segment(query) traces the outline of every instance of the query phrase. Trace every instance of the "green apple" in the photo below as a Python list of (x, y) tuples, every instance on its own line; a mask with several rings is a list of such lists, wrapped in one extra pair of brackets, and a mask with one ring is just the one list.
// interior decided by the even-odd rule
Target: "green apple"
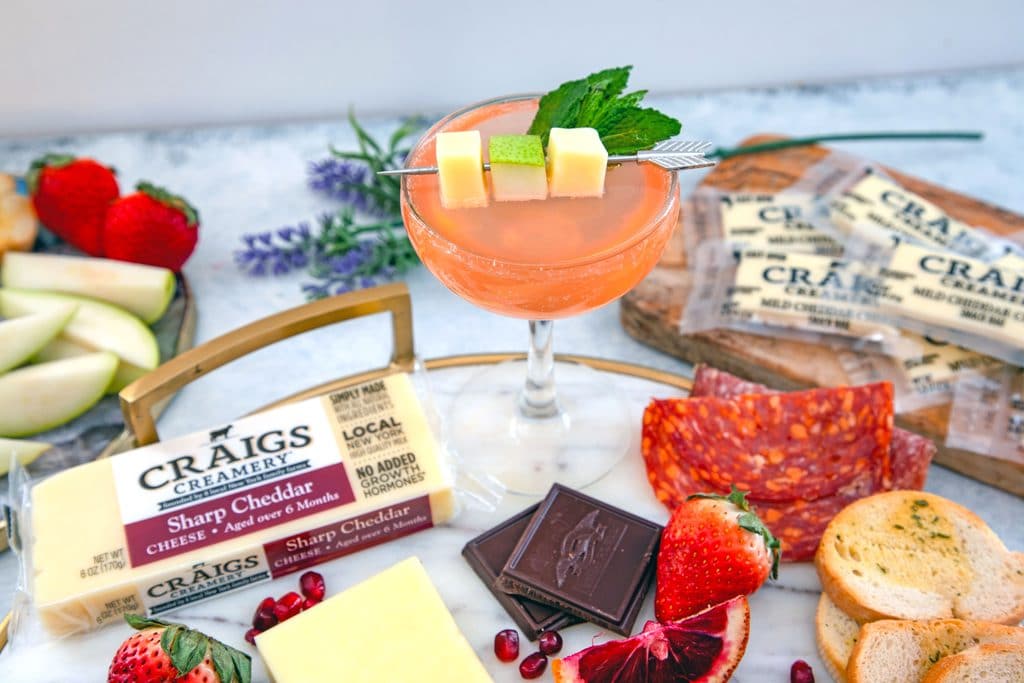
[(78, 309), (74, 304), (63, 304), (49, 311), (14, 318), (0, 322), (0, 374), (21, 364), (39, 351), (58, 335)]
[[(40, 363), (76, 357), (92, 353), (93, 350), (59, 336), (45, 346), (30, 359), (34, 363)], [(116, 394), (126, 386), (148, 372), (148, 370), (121, 360), (116, 373), (105, 393)]]
[(120, 308), (101, 302), (71, 295), (22, 290), (0, 289), (0, 316), (13, 317), (55, 310), (68, 304), (77, 304), (78, 309), (61, 333), (60, 337), (94, 351), (104, 350), (113, 352), (126, 362), (146, 370), (154, 369), (159, 364), (159, 351), (155, 336), (151, 330), (136, 317)]
[(0, 438), (0, 477), (5, 476), (10, 471), (11, 455), (15, 457), (22, 466), (26, 466), (30, 464), (44, 452), (52, 447), (50, 443), (32, 441)]
[(29, 290), (41, 290), (66, 293), (102, 300), (125, 309), (149, 323), (156, 321), (164, 314), (173, 296), (175, 288), (175, 278), (172, 271), (162, 268), (106, 259), (51, 254), (10, 252), (4, 256), (0, 280), (4, 287)]
[(79, 357), (24, 367), (0, 376), (0, 437), (21, 437), (44, 431), (65, 423), (86, 411), (102, 398), (117, 369), (118, 357), (113, 353), (102, 351)]

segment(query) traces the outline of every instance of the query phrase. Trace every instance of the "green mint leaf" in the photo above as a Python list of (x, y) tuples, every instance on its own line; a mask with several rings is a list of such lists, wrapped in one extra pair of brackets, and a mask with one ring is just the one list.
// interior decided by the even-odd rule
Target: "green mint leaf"
[(538, 110), (527, 134), (540, 135), (545, 146), (547, 145), (550, 129), (554, 127), (572, 127), (577, 116), (582, 102), (590, 87), (584, 79), (565, 83), (555, 90), (543, 96), (540, 101)]
[(252, 675), (251, 666), (251, 656), (234, 649), (229, 649), (234, 660), (236, 673), (239, 683), (250, 683)]
[(172, 624), (154, 618), (150, 618), (135, 614), (128, 613), (124, 615), (125, 620), (129, 625), (138, 630), (143, 630), (149, 628), (171, 626)]
[(681, 125), (677, 120), (651, 108), (629, 110), (608, 130), (601, 134), (601, 139), (609, 155), (636, 153), (636, 151), (649, 148), (658, 142), (674, 137), (681, 131)]
[(647, 93), (646, 89), (633, 92), (610, 101), (597, 113), (596, 119), (585, 124), (598, 130), (599, 135), (613, 128), (618, 121), (629, 112), (637, 109)]
[(642, 90), (622, 95), (628, 82), (632, 66), (623, 66), (597, 72), (583, 79), (565, 83), (541, 98), (539, 108), (527, 133), (541, 136), (543, 144), (547, 145), (550, 129), (554, 127), (591, 127), (596, 129), (609, 154), (631, 154), (650, 147), (679, 133), (681, 125), (678, 121), (653, 109), (642, 109), (638, 106), (648, 91)]

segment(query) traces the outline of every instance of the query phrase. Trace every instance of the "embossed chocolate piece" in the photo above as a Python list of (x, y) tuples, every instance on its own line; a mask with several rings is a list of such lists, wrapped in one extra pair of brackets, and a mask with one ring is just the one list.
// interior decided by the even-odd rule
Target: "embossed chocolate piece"
[(554, 607), (540, 603), (518, 595), (511, 595), (500, 590), (496, 584), (498, 576), (539, 505), (534, 505), (469, 541), (463, 549), (462, 554), (471, 567), (529, 640), (536, 640), (542, 631), (561, 629), (579, 622), (579, 618), (565, 613)]
[(552, 605), (569, 613), (623, 635), (629, 635), (651, 581), (661, 529), (658, 525), (556, 483), (537, 508), (498, 577), (498, 588)]

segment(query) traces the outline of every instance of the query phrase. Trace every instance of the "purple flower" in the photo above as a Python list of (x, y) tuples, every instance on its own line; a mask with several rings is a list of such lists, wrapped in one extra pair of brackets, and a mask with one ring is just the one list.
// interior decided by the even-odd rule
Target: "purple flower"
[(354, 188), (366, 184), (370, 178), (368, 166), (359, 162), (332, 158), (326, 158), (321, 161), (309, 163), (309, 186), (312, 190), (349, 205), (359, 211), (372, 213), (375, 208), (368, 200), (367, 195)]

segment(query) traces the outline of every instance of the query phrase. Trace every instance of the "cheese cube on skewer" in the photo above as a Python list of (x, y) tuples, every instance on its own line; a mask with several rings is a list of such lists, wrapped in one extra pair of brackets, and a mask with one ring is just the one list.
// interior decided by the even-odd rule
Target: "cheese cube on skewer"
[(546, 199), (548, 191), (544, 152), (540, 136), (534, 135), (495, 135), (489, 139), (489, 157), (492, 187), (495, 201), (517, 201)]
[(486, 206), (488, 202), (487, 189), (484, 177), (481, 136), (478, 130), (457, 132), (444, 132), (436, 134), (435, 143), (442, 206), (450, 209), (479, 207)]
[(548, 147), (548, 171), (549, 189), (551, 197), (599, 197), (603, 195), (608, 156), (596, 130), (592, 128), (551, 128)]

